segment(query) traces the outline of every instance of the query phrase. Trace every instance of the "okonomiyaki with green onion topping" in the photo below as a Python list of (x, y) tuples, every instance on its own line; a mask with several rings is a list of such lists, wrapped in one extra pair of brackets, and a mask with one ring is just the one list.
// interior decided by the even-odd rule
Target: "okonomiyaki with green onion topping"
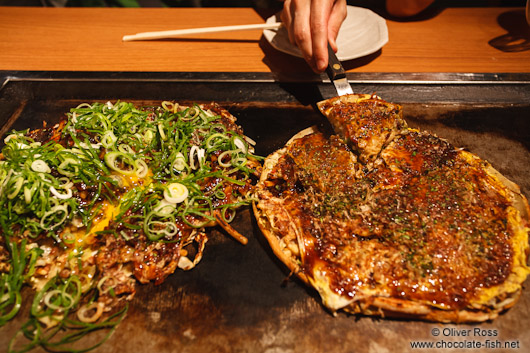
[[(68, 350), (68, 345), (91, 330), (103, 327), (113, 329), (125, 315), (127, 301), (134, 295), (136, 283), (161, 283), (178, 268), (188, 271), (200, 262), (208, 237), (207, 228), (218, 225), (244, 245), (248, 240), (229, 225), (239, 208), (249, 205), (254, 185), (261, 171), (260, 158), (254, 155), (254, 141), (244, 135), (234, 116), (216, 104), (183, 106), (167, 101), (156, 107), (137, 107), (127, 102), (82, 104), (71, 110), (59, 124), (34, 130), (15, 131), (5, 137), (0, 162), (0, 327), (16, 316), (21, 306), (21, 289), (30, 285), (34, 290), (29, 321), (19, 331), (27, 339), (24, 350), (38, 345), (45, 349)], [(56, 334), (71, 326), (76, 326), (77, 334), (60, 338)]]

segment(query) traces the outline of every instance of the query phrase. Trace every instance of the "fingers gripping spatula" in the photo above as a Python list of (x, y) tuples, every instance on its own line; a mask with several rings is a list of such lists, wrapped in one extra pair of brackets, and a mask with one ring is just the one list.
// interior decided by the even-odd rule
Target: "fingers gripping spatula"
[(339, 96), (349, 94), (353, 94), (353, 91), (346, 77), (345, 71), (341, 63), (338, 59), (335, 53), (328, 42), (328, 66), (326, 71), (330, 79), (334, 85), (336, 89)]

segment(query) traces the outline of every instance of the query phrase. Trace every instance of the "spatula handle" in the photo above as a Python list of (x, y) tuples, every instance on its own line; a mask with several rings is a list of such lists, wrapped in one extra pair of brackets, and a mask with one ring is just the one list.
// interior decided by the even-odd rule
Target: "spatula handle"
[(328, 44), (328, 66), (326, 70), (327, 73), (331, 80), (335, 81), (334, 80), (346, 77), (346, 74), (344, 69), (340, 61), (337, 57), (335, 53), (329, 43)]

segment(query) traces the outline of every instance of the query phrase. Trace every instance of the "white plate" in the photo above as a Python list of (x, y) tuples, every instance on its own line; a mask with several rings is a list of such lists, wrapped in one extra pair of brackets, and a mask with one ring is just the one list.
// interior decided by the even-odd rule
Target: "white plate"
[[(337, 39), (338, 50), (337, 55), (338, 59), (342, 61), (349, 60), (362, 57), (375, 52), (384, 46), (388, 41), (388, 31), (385, 19), (368, 9), (351, 6), (347, 6), (347, 16), (340, 29)], [(295, 56), (302, 57), (300, 50), (294, 45), (290, 43), (286, 28), (283, 26), (276, 30), (265, 30), (264, 35), (271, 45), (278, 50)], [(281, 22), (279, 12), (267, 19), (266, 23), (274, 23)]]

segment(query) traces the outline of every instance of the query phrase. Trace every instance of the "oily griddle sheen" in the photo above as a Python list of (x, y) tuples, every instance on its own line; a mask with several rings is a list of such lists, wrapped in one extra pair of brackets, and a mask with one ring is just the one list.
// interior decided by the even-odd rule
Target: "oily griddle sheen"
[(519, 188), (496, 171), (489, 163), (470, 153), (456, 148), (444, 140), (428, 133), (408, 128), (402, 118), (401, 107), (367, 95), (349, 95), (335, 98), (319, 103), (319, 107), (340, 135), (328, 138), (314, 128), (306, 129), (292, 138), (285, 147), (268, 156), (257, 190), (258, 201), (254, 208), (258, 223), (276, 255), (299, 277), (318, 291), (325, 305), (332, 311), (343, 309), (349, 312), (370, 315), (411, 318), (445, 322), (477, 322), (495, 318), (501, 311), (512, 306), (520, 295), (523, 283), (529, 272), (527, 265), (529, 206)]

